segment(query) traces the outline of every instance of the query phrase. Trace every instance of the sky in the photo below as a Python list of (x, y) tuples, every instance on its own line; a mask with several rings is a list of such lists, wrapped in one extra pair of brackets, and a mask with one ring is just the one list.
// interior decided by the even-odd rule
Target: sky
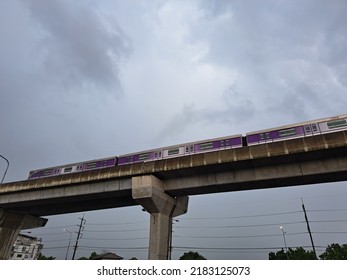
[[(342, 0), (294, 0), (290, 1), (272, 0), (260, 1), (242, 0), (178, 0), (174, 1), (108, 0), (0, 0), (0, 154), (9, 160), (10, 166), (4, 182), (26, 180), (30, 170), (117, 155), (186, 142), (242, 133), (346, 113), (347, 75), (347, 2)], [(174, 225), (172, 258), (177, 259), (186, 251), (197, 251), (209, 259), (268, 259), (268, 252), (284, 247), (284, 239), (289, 247), (310, 246), (301, 204), (304, 199), (316, 244), (321, 254), (330, 243), (347, 243), (346, 196), (345, 182), (318, 185), (195, 196), (190, 198), (188, 213), (178, 218)], [(45, 246), (44, 255), (65, 259), (70, 235), (62, 229), (71, 230), (71, 246), (76, 237), (77, 226), (83, 216), (87, 223), (75, 257), (89, 256), (91, 252), (113, 251), (125, 258), (147, 259), (149, 216), (138, 206), (132, 207), (46, 217), (50, 220), (44, 229), (32, 229), (30, 233), (43, 239)], [(0, 175), (7, 165), (0, 158)], [(71, 259), (72, 247), (67, 254)]]

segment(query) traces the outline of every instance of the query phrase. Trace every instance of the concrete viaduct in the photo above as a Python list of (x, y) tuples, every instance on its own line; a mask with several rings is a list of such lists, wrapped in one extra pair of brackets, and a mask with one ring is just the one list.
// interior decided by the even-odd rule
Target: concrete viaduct
[(172, 218), (187, 212), (189, 195), (280, 187), (320, 183), (347, 180), (347, 132), (336, 132), (334, 133), (240, 148), (174, 158), (164, 160), (133, 164), (54, 177), (6, 183), (0, 186), (0, 259), (8, 259), (11, 248), (20, 230), (44, 226), (47, 221), (43, 216), (101, 209), (123, 207), (141, 204), (151, 215), (148, 259), (167, 259), (172, 222)]

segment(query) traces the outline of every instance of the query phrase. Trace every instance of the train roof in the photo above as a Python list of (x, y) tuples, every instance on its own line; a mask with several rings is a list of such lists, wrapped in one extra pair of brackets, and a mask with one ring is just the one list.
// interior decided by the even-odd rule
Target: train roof
[(263, 133), (275, 130), (280, 130), (294, 127), (299, 126), (315, 123), (321, 123), (321, 122), (334, 120), (336, 119), (347, 118), (347, 114), (342, 114), (344, 115), (339, 115), (331, 117), (326, 118), (322, 118), (309, 121), (301, 122), (283, 126), (265, 129), (251, 132), (246, 133), (246, 136), (249, 135), (261, 133)]

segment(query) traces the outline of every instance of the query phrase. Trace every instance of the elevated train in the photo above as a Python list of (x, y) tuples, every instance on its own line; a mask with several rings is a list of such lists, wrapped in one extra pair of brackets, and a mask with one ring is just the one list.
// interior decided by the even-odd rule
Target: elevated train
[(333, 117), (299, 123), (263, 130), (247, 133), (245, 137), (240, 134), (188, 143), (165, 147), (134, 153), (106, 158), (84, 162), (76, 163), (30, 171), (28, 179), (35, 179), (44, 177), (48, 177), (85, 171), (129, 164), (140, 162), (145, 162), (189, 155), (227, 149), (235, 149), (245, 146), (249, 146), (297, 138), (308, 137), (315, 135), (324, 134), (339, 131), (347, 130), (347, 114)]

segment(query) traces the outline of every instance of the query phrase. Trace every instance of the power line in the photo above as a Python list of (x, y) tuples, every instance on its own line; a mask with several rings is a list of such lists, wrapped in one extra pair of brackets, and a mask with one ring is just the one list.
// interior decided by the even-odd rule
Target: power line
[[(104, 232), (128, 232), (139, 231), (148, 230), (148, 228), (145, 228), (141, 229), (137, 229), (121, 230), (85, 230), (85, 232), (99, 232), (97, 233)], [(88, 225), (89, 227), (89, 224)]]
[(114, 238), (110, 239), (106, 238), (83, 238), (83, 240), (91, 240), (108, 241), (113, 241), (130, 240), (148, 240), (148, 237), (141, 237), (137, 238), (136, 237), (132, 238)]
[(64, 226), (49, 227), (44, 227), (39, 229), (42, 230), (58, 229), (67, 228), (71, 227), (75, 227), (77, 225), (66, 225)]
[(310, 221), (310, 223), (325, 223), (340, 222), (347, 222), (347, 220), (345, 219), (343, 220), (324, 220), (318, 221), (320, 220), (314, 221)]
[(179, 220), (208, 220), (227, 219), (231, 219), (248, 218), (263, 217), (267, 216), (286, 215), (290, 214), (294, 214), (303, 213), (300, 211), (293, 211), (289, 212), (271, 213), (266, 214), (250, 215), (235, 216), (223, 217), (210, 217), (204, 218), (205, 217), (198, 218), (200, 217), (187, 218), (183, 218)]
[[(229, 217), (209, 217), (205, 218), (205, 217), (182, 218), (180, 218), (180, 221), (197, 220), (223, 220), (230, 219), (247, 218), (251, 218), (271, 216), (281, 215), (294, 214), (302, 213), (302, 211), (292, 211), (288, 212), (285, 212), (271, 213), (255, 215), (231, 216)], [(91, 226), (114, 226), (136, 224), (145, 224), (148, 222), (126, 222), (124, 223), (112, 223), (114, 224), (106, 223), (101, 223), (89, 224), (88, 222), (88, 227)], [(311, 210), (307, 210), (307, 212), (330, 212), (347, 211), (347, 209), (315, 209)], [(40, 231), (44, 231), (54, 229), (58, 229), (75, 227), (77, 225), (63, 225), (65, 226), (49, 227), (44, 227), (39, 229)], [(312, 222), (343, 222), (347, 221), (347, 220), (332, 220), (326, 221), (309, 221)], [(40, 233), (40, 235), (46, 235), (63, 234), (65, 233)], [(141, 229), (135, 229), (138, 230), (146, 230), (149, 228), (143, 228)], [(95, 232), (100, 232), (98, 231), (93, 231)], [(111, 232), (115, 232), (117, 231), (113, 231)], [(283, 224), (285, 223), (280, 223)]]
[[(265, 234), (263, 235), (256, 235), (224, 236), (200, 236), (192, 235), (194, 236), (186, 235), (175, 235), (172, 237), (177, 238), (184, 238), (205, 239), (235, 239), (239, 238), (243, 239), (248, 238), (254, 238), (275, 237), (279, 237), (282, 235), (280, 234)], [(82, 240), (109, 241), (113, 241), (134, 240), (148, 240), (148, 237), (143, 237), (121, 238), (86, 238), (84, 236)], [(314, 234), (347, 234), (347, 232), (345, 231), (342, 231), (338, 232), (311, 232)], [(307, 232), (296, 232), (292, 233), (287, 233), (285, 234), (289, 236), (292, 235), (300, 235), (307, 234)], [(66, 241), (69, 239), (59, 239), (57, 240), (45, 240), (45, 243)]]
[(347, 211), (347, 209), (323, 209), (319, 210), (307, 210), (307, 212), (334, 212)]
[[(178, 225), (174, 227), (177, 229), (217, 229), (238, 228), (259, 227), (274, 226), (278, 226), (279, 224), (284, 225), (302, 224), (306, 222), (304, 221), (293, 221), (295, 222), (277, 223), (254, 224), (239, 225), (235, 225), (213, 226), (182, 226)], [(84, 230), (85, 233), (107, 233), (128, 232), (133, 232), (148, 231), (148, 228), (136, 228), (138, 229), (104, 230)], [(334, 223), (347, 222), (347, 219), (336, 219), (334, 220), (315, 220), (309, 222), (311, 223)], [(41, 234), (36, 233), (37, 235), (42, 236), (46, 236), (61, 235), (65, 233), (63, 232), (60, 232), (56, 233), (39, 233)], [(56, 227), (59, 228), (61, 227)]]
[(100, 223), (90, 224), (88, 222), (88, 226), (114, 226), (125, 225), (140, 224), (148, 224), (148, 221), (144, 222), (133, 222), (117, 223), (112, 223), (114, 224), (108, 223), (107, 224), (103, 223), (99, 224)]
[(192, 226), (188, 227), (181, 226), (177, 226), (174, 228), (191, 228), (196, 229), (201, 228), (214, 228), (212, 229), (221, 228), (239, 228), (252, 227), (256, 227), (273, 226), (277, 226), (280, 224), (282, 225), (297, 224), (305, 223), (305, 221), (298, 221), (300, 222), (295, 222), (279, 223), (263, 224), (259, 224), (241, 225), (236, 225), (218, 226), (195, 226), (197, 227)]
[(313, 232), (311, 233), (318, 234), (347, 234), (347, 232), (345, 231), (343, 232)]
[[(293, 221), (295, 222), (277, 223), (257, 224), (239, 225), (235, 225), (213, 226), (180, 226), (178, 225), (174, 227), (177, 229), (210, 229), (208, 228), (215, 229), (239, 228), (257, 227), (276, 226), (280, 224), (282, 225), (286, 225), (301, 224), (305, 223), (305, 221)], [(131, 229), (113, 230), (84, 230), (85, 233), (105, 233), (128, 232), (133, 232), (148, 231), (148, 228), (139, 228), (135, 229)], [(345, 219), (338, 219), (334, 220), (318, 220), (310, 221), (310, 223), (334, 223), (347, 222), (347, 220)], [(61, 235), (65, 233), (61, 232), (58, 232), (60, 233), (40, 233), (39, 236), (46, 236)]]
[[(175, 249), (192, 250), (210, 250), (227, 251), (231, 251), (238, 250), (242, 251), (253, 250), (280, 250), (284, 248), (282, 247), (233, 247), (235, 248), (228, 247), (230, 248), (222, 247), (187, 247), (176, 246), (172, 247)], [(294, 247), (297, 248), (301, 247), (304, 248), (310, 248), (313, 246), (309, 245), (304, 245), (300, 246), (293, 246), (294, 249)], [(321, 248), (326, 248), (326, 246), (315, 246)]]
[(115, 247), (101, 246), (103, 247), (97, 246), (79, 246), (79, 249), (99, 249), (116, 250), (148, 250), (148, 246), (146, 247)]
[[(217, 239), (226, 239), (247, 238), (251, 238), (270, 237), (279, 237), (283, 235), (281, 234), (268, 234), (266, 235), (253, 235), (227, 236), (173, 236), (176, 238), (185, 238), (204, 239), (212, 239), (210, 238)], [(307, 232), (298, 232), (296, 233), (290, 233), (286, 235), (296, 235), (307, 234)]]

